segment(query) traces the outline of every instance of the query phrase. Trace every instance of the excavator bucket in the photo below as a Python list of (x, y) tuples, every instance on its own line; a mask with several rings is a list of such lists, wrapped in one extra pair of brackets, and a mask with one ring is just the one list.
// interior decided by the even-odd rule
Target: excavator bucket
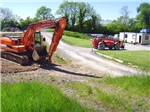
[(36, 46), (33, 52), (32, 57), (35, 61), (37, 61), (45, 58), (46, 56), (47, 58), (48, 52), (47, 54), (46, 46)]

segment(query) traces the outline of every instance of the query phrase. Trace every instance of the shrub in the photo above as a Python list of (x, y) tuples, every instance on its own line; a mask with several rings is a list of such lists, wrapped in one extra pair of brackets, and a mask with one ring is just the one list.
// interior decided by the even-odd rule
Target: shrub
[(124, 42), (127, 43), (127, 39), (125, 39)]
[(2, 32), (9, 30), (11, 29), (8, 27), (4, 27), (2, 30)]
[(116, 38), (116, 40), (120, 40), (120, 36), (119, 38)]
[[(84, 39), (90, 39), (92, 37), (85, 35), (87, 34), (76, 32), (64, 30), (63, 35), (65, 35), (71, 37), (79, 38)], [(54, 32), (56, 30), (54, 29), (50, 29), (50, 30), (45, 31), (47, 32)]]
[(54, 29), (50, 29), (45, 32), (54, 32), (56, 30)]

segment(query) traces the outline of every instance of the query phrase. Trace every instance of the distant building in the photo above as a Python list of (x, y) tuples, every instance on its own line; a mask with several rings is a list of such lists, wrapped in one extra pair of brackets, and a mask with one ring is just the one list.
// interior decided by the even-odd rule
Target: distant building
[(105, 20), (107, 21), (102, 20), (101, 22), (100, 20), (100, 24), (102, 24), (104, 26), (112, 22), (111, 20)]
[(120, 32), (120, 40), (125, 40), (123, 41), (127, 40), (127, 42), (132, 43), (137, 43), (135, 42), (142, 44), (150, 44), (150, 34), (146, 33), (141, 33), (127, 32)]

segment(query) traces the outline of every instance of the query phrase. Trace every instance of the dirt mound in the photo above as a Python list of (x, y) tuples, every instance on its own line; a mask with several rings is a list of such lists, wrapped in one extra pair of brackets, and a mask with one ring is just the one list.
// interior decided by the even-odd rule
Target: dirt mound
[(26, 71), (32, 71), (38, 69), (40, 66), (40, 64), (32, 61), (28, 64), (30, 65), (23, 66), (21, 65), (10, 61), (2, 58), (0, 58), (1, 60), (1, 73), (14, 73)]

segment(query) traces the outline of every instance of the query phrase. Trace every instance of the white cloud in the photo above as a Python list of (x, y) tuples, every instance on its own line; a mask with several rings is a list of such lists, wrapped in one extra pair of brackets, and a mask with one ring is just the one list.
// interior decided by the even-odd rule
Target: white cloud
[(25, 20), (27, 17), (33, 18), (35, 17), (31, 14), (33, 13), (28, 13), (25, 15), (17, 15), (19, 14), (15, 15), (19, 18), (21, 18)]
[(33, 14), (30, 12), (26, 14), (31, 15)]
[(34, 18), (34, 16), (32, 12), (28, 12), (30, 13), (27, 13), (25, 19), (28, 18), (26, 17)]

